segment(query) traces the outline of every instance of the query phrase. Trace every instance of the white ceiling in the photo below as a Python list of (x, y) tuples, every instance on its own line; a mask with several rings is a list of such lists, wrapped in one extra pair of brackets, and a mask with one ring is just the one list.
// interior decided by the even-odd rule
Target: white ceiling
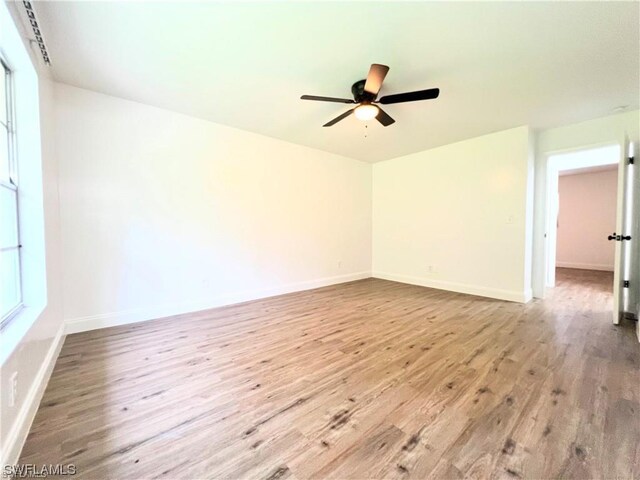
[[(53, 75), (58, 81), (204, 118), (219, 123), (367, 161), (374, 162), (521, 125), (546, 128), (607, 115), (620, 104), (638, 109), (640, 93), (639, 2), (380, 2), (233, 2), (208, 3), (164, 2), (43, 2), (36, 5), (53, 65)], [(350, 84), (365, 77), (371, 62), (388, 64), (391, 68), (380, 95), (439, 86), (441, 93), (438, 100), (385, 106), (385, 110), (398, 121), (386, 129), (374, 121), (363, 123), (352, 117), (328, 129), (321, 125), (346, 110), (349, 106), (298, 100), (301, 94), (350, 97)]]

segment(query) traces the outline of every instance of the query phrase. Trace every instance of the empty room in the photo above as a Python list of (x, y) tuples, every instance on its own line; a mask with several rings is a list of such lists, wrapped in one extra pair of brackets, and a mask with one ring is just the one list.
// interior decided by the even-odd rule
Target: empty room
[(221, 1), (7, 1), (0, 2), (0, 170), (1, 206), (0, 442), (3, 478), (152, 479), (631, 479), (640, 478), (640, 104), (640, 2)]

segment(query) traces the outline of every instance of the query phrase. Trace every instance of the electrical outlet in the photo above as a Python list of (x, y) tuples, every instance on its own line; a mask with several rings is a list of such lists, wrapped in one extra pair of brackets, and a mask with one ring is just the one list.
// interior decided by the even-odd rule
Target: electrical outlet
[(427, 272), (430, 273), (437, 273), (437, 268), (433, 265), (428, 265), (427, 268)]
[(11, 375), (10, 380), (9, 405), (9, 407), (14, 407), (16, 402), (18, 391), (18, 372), (16, 371)]
[(337, 263), (337, 267), (340, 268), (342, 268), (342, 261), (338, 261)]

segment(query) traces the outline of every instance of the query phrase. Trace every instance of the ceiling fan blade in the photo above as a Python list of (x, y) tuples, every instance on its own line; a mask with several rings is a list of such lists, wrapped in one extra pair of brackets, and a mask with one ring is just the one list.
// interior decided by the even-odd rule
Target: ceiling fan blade
[(378, 107), (379, 111), (378, 116), (377, 114), (376, 119), (385, 127), (386, 127), (396, 122), (395, 121), (392, 117), (391, 118), (388, 114)]
[(372, 64), (369, 71), (364, 88), (365, 91), (373, 95), (377, 95), (381, 88), (383, 82), (389, 70), (389, 66), (378, 64)]
[(322, 101), (340, 103), (351, 104), (355, 103), (355, 101), (351, 99), (345, 99), (332, 97), (328, 97), (308, 95), (302, 95), (300, 99), (307, 100)]
[(430, 89), (403, 93), (399, 94), (389, 95), (382, 97), (377, 101), (382, 104), (391, 104), (415, 101), (433, 99), (437, 98), (439, 95), (439, 89), (437, 88)]
[(323, 125), (323, 127), (329, 127), (337, 123), (352, 114), (355, 109), (351, 109)]

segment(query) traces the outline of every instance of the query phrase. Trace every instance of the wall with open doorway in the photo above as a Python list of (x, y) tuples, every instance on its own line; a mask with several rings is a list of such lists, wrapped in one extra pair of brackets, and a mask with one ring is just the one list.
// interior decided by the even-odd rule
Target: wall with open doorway
[[(637, 142), (640, 138), (640, 110), (633, 110), (587, 121), (539, 131), (535, 134), (535, 204), (533, 250), (533, 295), (538, 298), (544, 298), (547, 272), (548, 248), (547, 214), (549, 209), (548, 200), (548, 162), (551, 155), (565, 153), (606, 145), (621, 145), (626, 133), (631, 141)], [(640, 262), (636, 262), (637, 268), (640, 272)]]
[(559, 209), (557, 222), (556, 263), (557, 267), (610, 271), (614, 271), (614, 260), (615, 246), (613, 242), (607, 240), (607, 236), (615, 230), (616, 216), (617, 181), (617, 169), (615, 165), (572, 170), (560, 172), (558, 184), (559, 200)]

